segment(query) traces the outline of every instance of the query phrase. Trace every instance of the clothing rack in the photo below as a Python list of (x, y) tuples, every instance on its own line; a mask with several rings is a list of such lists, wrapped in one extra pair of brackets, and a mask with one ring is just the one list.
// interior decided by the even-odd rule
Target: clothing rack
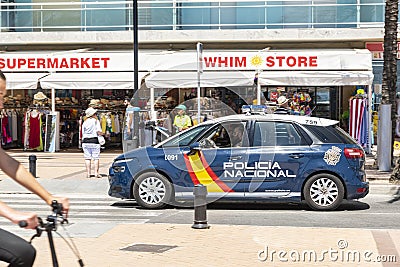
[(2, 147), (5, 149), (23, 147), (23, 138), (22, 134), (23, 132), (22, 128), (24, 119), (25, 111), (26, 108), (22, 107), (15, 107), (11, 108), (7, 108), (2, 110), (0, 114), (0, 136)]
[(36, 105), (34, 106), (28, 106), (27, 111), (30, 110), (36, 110), (43, 111), (41, 110), (45, 111), (49, 110), (50, 112), (50, 107), (44, 106), (40, 106)]
[[(123, 112), (119, 110), (97, 109), (97, 115), (99, 119), (102, 131), (105, 135), (106, 141), (105, 147), (107, 148), (112, 147), (116, 147), (121, 146), (122, 140), (123, 120), (122, 116)], [(78, 147), (81, 148), (82, 138), (82, 129), (83, 119), (85, 116), (84, 110), (81, 114), (79, 121), (79, 130)], [(115, 120), (107, 121), (113, 117), (106, 117), (107, 122), (102, 121), (102, 116), (108, 116), (102, 114), (109, 114), (118, 117), (113, 119)]]

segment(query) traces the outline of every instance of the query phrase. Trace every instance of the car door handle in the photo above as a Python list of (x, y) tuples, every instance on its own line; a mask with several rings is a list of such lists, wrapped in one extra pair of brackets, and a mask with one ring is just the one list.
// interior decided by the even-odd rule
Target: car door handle
[(290, 157), (294, 159), (298, 159), (304, 157), (304, 154), (300, 153), (291, 153), (293, 154), (289, 154), (289, 158)]
[(242, 156), (240, 155), (236, 156), (229, 157), (230, 162), (231, 161), (236, 161), (242, 159)]

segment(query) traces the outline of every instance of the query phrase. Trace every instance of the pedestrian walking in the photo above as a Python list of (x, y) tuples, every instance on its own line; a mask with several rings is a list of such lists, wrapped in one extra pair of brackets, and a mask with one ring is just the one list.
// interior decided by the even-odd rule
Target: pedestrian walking
[[(63, 205), (63, 214), (67, 217), (69, 206), (69, 202), (67, 198), (61, 197), (56, 197), (49, 193), (45, 188), (40, 185), (30, 172), (27, 171), (21, 164), (21, 163), (11, 157), (0, 147), (0, 169), (12, 179), (42, 199), (50, 206), (53, 200), (54, 200)], [(36, 252), (34, 247), (24, 239), (0, 228), (0, 261), (6, 262), (10, 264), (10, 266), (32, 267), (35, 260)], [(38, 218), (36, 212), (24, 212), (15, 210), (6, 204), (0, 201), (0, 216), (4, 217), (12, 222), (12, 223), (17, 224), (22, 221), (28, 222), (27, 223), (26, 229), (35, 229), (39, 224)], [(0, 70), (0, 109), (3, 109), (3, 99), (6, 94), (6, 77)]]
[(91, 166), (93, 160), (94, 170), (94, 178), (99, 178), (103, 177), (99, 174), (99, 164), (100, 152), (101, 146), (98, 140), (98, 136), (103, 134), (100, 124), (96, 114), (97, 110), (91, 107), (90, 107), (85, 111), (86, 119), (82, 125), (82, 147), (84, 154), (85, 164), (86, 168), (87, 178), (91, 178)]

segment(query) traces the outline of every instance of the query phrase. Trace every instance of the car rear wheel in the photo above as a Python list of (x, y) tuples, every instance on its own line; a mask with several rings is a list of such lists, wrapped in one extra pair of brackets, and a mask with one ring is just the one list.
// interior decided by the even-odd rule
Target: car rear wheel
[(342, 183), (340, 179), (333, 175), (329, 174), (320, 174), (312, 176), (309, 180), (306, 181), (303, 192), (305, 200), (310, 207), (315, 210), (334, 210), (340, 205), (343, 200), (344, 196), (344, 188)]
[(136, 201), (141, 207), (152, 209), (161, 208), (170, 203), (172, 194), (172, 186), (168, 179), (164, 176), (155, 172), (151, 172), (142, 174), (136, 179), (133, 190), (133, 194)]

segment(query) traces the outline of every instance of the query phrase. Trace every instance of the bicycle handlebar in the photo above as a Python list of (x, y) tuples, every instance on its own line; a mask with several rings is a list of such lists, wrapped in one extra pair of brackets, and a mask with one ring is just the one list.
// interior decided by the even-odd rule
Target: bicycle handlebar
[[(57, 222), (62, 223), (60, 224), (67, 223), (68, 223), (67, 219), (64, 218), (62, 211), (63, 211), (63, 207), (61, 203), (59, 203), (55, 200), (53, 200), (51, 204), (52, 210), (52, 214), (47, 217), (47, 221), (45, 224), (43, 221), (40, 217), (38, 217), (39, 223), (40, 224), (36, 227), (37, 233), (35, 236), (40, 236), (43, 230), (48, 231), (55, 231), (57, 227)], [(18, 222), (18, 225), (22, 228), (28, 226), (28, 222), (24, 220)]]
[[(59, 267), (58, 262), (53, 241), (52, 232), (57, 230), (58, 223), (63, 224), (69, 221), (64, 217), (63, 213), (63, 206), (54, 199), (51, 204), (52, 210), (52, 214), (47, 217), (47, 221), (45, 224), (39, 216), (38, 218), (39, 224), (36, 228), (36, 234), (33, 235), (29, 242), (30, 244), (35, 237), (40, 237), (43, 231), (46, 231), (48, 236), (52, 257), (53, 263), (53, 267)], [(79, 266), (82, 267), (85, 265), (80, 257), (79, 252), (72, 239), (70, 238), (71, 244), (63, 238), (78, 259)], [(24, 220), (18, 222), (19, 227), (24, 227), (28, 226), (28, 222)], [(56, 233), (62, 237), (57, 231)]]
[(28, 226), (28, 225), (27, 221), (23, 220), (24, 221), (19, 221), (18, 224), (21, 228), (23, 228), (27, 226)]

